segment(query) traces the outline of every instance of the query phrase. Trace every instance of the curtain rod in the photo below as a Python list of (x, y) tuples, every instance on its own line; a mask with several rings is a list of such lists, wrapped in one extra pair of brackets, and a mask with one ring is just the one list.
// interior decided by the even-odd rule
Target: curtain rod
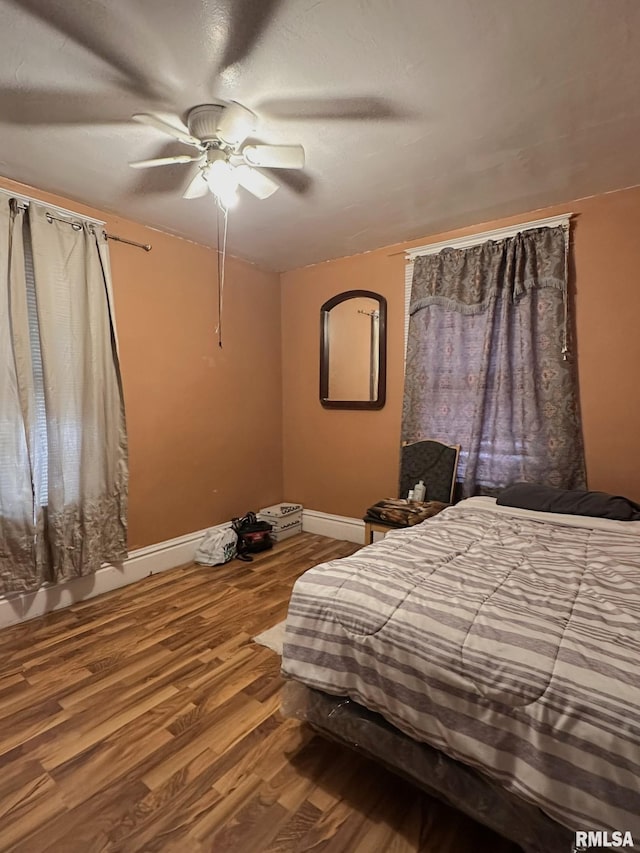
[[(108, 233), (105, 229), (102, 229), (102, 234), (105, 239), (120, 242), (140, 248), (147, 252), (151, 251), (153, 245), (149, 244), (144, 244), (121, 237), (120, 236)], [(71, 221), (58, 217), (53, 216), (50, 212), (45, 213), (47, 219), (50, 223), (55, 220), (64, 224), (68, 224), (76, 230), (80, 230), (82, 227), (81, 223)], [(95, 228), (92, 223), (89, 227), (92, 232), (95, 233)]]
[[(32, 201), (47, 207), (56, 212), (68, 216), (76, 217), (84, 222), (88, 222), (93, 231), (95, 231), (95, 226), (101, 226), (106, 225), (104, 221), (85, 216), (54, 205), (49, 205), (39, 200), (31, 198), (5, 190), (0, 188), (0, 194), (6, 195), (15, 200), (20, 208), (27, 210)], [(102, 233), (105, 239), (120, 242), (140, 248), (147, 252), (151, 251), (153, 245), (149, 244), (144, 244), (124, 238), (114, 234), (109, 233), (103, 228)], [(76, 230), (82, 229), (82, 223), (64, 218), (55, 216), (47, 210), (46, 217), (51, 222), (54, 220), (70, 225)]]
[(152, 244), (144, 244), (121, 237), (117, 235), (111, 234), (103, 230), (103, 234), (105, 239), (119, 242), (143, 249), (146, 252), (150, 252), (152, 249)]
[(507, 238), (527, 230), (546, 227), (555, 227), (568, 224), (570, 220), (575, 214), (571, 213), (566, 213), (560, 215), (476, 233), (464, 237), (452, 238), (452, 239), (391, 253), (387, 256), (404, 255), (407, 263), (413, 262), (416, 257), (437, 253), (446, 248), (469, 248), (493, 240), (498, 240)]

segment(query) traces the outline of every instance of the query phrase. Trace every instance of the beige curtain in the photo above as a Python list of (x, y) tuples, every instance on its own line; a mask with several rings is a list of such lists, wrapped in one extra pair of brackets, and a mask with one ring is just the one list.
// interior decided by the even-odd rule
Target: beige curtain
[(6, 336), (2, 330), (0, 374), (0, 404), (3, 414), (2, 440), (17, 461), (12, 474), (1, 481), (0, 506), (3, 527), (0, 533), (3, 591), (36, 587), (44, 580), (60, 581), (97, 570), (103, 561), (117, 562), (126, 558), (127, 448), (123, 400), (111, 305), (108, 254), (90, 226), (73, 227), (50, 216), (45, 207), (32, 202), (26, 215), (15, 210), (0, 226), (10, 262), (3, 287), (3, 300), (11, 303)]
[(0, 358), (0, 593), (19, 592), (37, 587), (45, 578), (39, 574), (35, 545), (37, 509), (35, 505), (30, 448), (33, 437), (33, 386), (24, 270), (23, 237), (24, 212), (6, 198), (0, 206)]

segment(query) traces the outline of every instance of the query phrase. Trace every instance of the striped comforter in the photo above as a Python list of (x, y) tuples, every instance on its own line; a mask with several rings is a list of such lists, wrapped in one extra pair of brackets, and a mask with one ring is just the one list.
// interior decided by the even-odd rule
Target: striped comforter
[(347, 696), (382, 715), (402, 731), (485, 773), (569, 828), (631, 831), (640, 840), (640, 522), (618, 522), (529, 512), (497, 506), (490, 498), (472, 498), (411, 529), (395, 531), (352, 556), (315, 567), (296, 581), (289, 608), (282, 665), (284, 675), (331, 694)]

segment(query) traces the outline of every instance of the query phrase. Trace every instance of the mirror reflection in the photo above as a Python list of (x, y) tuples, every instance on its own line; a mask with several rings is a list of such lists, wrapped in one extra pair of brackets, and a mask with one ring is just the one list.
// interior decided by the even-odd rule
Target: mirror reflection
[(329, 389), (328, 398), (334, 400), (373, 401), (377, 398), (378, 374), (379, 312), (377, 301), (370, 298), (360, 297), (342, 302), (331, 310), (328, 324), (329, 346)]
[(368, 291), (350, 291), (333, 298), (323, 305), (321, 311), (321, 402), (325, 407), (346, 408), (381, 408), (384, 404), (384, 373), (386, 302), (383, 297)]

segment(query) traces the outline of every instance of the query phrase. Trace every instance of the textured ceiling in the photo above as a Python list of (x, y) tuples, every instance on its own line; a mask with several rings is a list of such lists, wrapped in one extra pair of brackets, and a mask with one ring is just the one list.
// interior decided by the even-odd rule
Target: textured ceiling
[(277, 172), (282, 189), (262, 202), (245, 193), (229, 218), (229, 251), (267, 268), (283, 270), (513, 213), (640, 183), (640, 3), (636, 0), (270, 0), (4, 0), (0, 6), (0, 174), (210, 245), (217, 244), (214, 197), (186, 201), (180, 196), (192, 173), (189, 165), (138, 172), (127, 167), (127, 160), (192, 152), (157, 131), (128, 120), (133, 112), (157, 110), (184, 116), (190, 106), (216, 99), (237, 100), (259, 113), (258, 139), (268, 143), (303, 143), (308, 157), (305, 172)]

